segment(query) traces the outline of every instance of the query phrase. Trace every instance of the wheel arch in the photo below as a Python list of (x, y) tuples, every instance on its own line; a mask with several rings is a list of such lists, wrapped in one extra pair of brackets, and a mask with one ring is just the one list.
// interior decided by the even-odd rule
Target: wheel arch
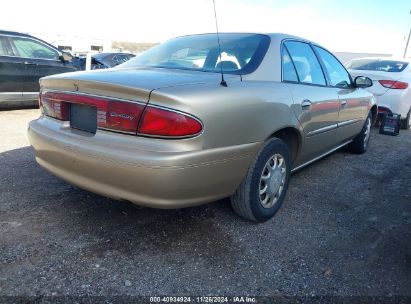
[(299, 154), (301, 150), (302, 144), (302, 136), (299, 130), (294, 127), (289, 126), (291, 127), (285, 127), (278, 130), (271, 134), (267, 139), (269, 139), (275, 137), (280, 139), (284, 141), (290, 149), (292, 160), (292, 162), (294, 162)]
[(372, 115), (372, 125), (375, 125), (376, 122), (378, 117), (378, 106), (375, 104), (371, 107), (370, 112)]

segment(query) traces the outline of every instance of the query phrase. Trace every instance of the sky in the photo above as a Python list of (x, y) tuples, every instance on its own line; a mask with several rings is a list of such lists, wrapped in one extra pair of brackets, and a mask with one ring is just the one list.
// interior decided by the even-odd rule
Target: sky
[[(411, 27), (411, 0), (215, 0), (220, 32), (278, 32), (296, 35), (316, 42), (333, 51), (380, 53), (399, 55), (403, 54), (407, 37)], [(76, 0), (66, 1), (44, 0), (16, 0), (2, 2), (0, 16), (0, 29), (34, 33), (57, 33), (122, 41), (143, 42), (162, 42), (173, 37), (189, 34), (211, 32), (215, 31), (213, 0), (124, 0), (118, 1)], [(411, 49), (407, 55), (411, 56)]]

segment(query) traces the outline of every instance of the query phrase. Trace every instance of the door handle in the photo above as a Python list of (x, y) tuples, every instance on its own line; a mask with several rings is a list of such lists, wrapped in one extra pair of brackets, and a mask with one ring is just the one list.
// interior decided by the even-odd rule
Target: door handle
[(342, 100), (341, 102), (341, 106), (346, 106), (347, 102), (346, 100)]
[(312, 102), (310, 100), (306, 99), (301, 103), (301, 106), (304, 111), (305, 110), (309, 110), (311, 108), (312, 104)]
[(36, 65), (38, 65), (34, 62), (25, 61), (24, 64), (27, 65), (34, 65), (32, 66)]

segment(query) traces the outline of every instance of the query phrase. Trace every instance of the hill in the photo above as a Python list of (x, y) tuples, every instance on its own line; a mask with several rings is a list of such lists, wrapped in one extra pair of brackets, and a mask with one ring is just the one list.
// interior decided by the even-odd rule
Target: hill
[(140, 43), (121, 41), (113, 41), (112, 44), (112, 49), (117, 49), (120, 51), (127, 51), (136, 54), (140, 53), (153, 47), (159, 44), (157, 43)]

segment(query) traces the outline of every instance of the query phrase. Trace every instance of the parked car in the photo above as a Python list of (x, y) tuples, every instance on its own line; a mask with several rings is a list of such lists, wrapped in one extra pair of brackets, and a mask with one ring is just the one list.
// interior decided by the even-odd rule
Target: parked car
[(383, 58), (371, 57), (352, 60), (345, 64), (352, 76), (365, 75), (373, 80), (373, 86), (367, 89), (377, 97), (378, 111), (380, 116), (385, 113), (394, 113), (401, 114), (401, 127), (404, 129), (409, 129), (411, 124), (411, 90), (409, 86), (411, 82), (411, 70), (410, 61), (405, 59)]
[(114, 67), (127, 61), (134, 57), (135, 57), (135, 55), (128, 53), (120, 53), (122, 52), (112, 53), (106, 52), (104, 53), (98, 53), (92, 56), (92, 62), (91, 69), (104, 69)]
[[(75, 185), (106, 196), (152, 207), (171, 208), (194, 206), (230, 196), (233, 209), (246, 219), (262, 222), (272, 218), (284, 200), (291, 173), (346, 145), (355, 153), (364, 153), (368, 148), (371, 122), (378, 112), (373, 95), (362, 88), (372, 85), (370, 78), (357, 77), (353, 80), (342, 64), (326, 49), (305, 39), (282, 34), (253, 34), (225, 33), (220, 35), (221, 49), (214, 34), (193, 35), (172, 39), (113, 69), (48, 76), (40, 80), (42, 88), (40, 100), (42, 115), (29, 124), (28, 134), (39, 164), (57, 176)], [(226, 58), (235, 57), (238, 63), (219, 59), (223, 52)]]
[(38, 104), (39, 82), (40, 78), (49, 75), (75, 71), (81, 68), (79, 61), (68, 53), (63, 52), (45, 41), (29, 35), (16, 32), (4, 31), (0, 31), (0, 107), (7, 106), (14, 106), (32, 104)]

